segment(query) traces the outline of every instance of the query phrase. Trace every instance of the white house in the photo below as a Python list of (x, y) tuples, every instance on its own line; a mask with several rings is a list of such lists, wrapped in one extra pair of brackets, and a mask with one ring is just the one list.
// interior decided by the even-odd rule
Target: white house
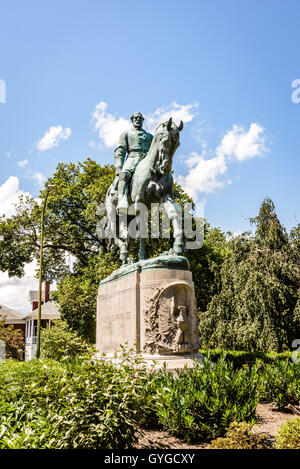
[[(32, 305), (32, 311), (28, 314), (24, 316), (25, 326), (25, 360), (29, 360), (34, 358), (36, 352), (37, 334), (38, 305), (38, 291), (30, 291), (29, 294), (28, 300)], [(51, 325), (52, 321), (56, 319), (60, 319), (60, 314), (58, 310), (57, 306), (54, 301), (49, 301), (49, 295), (50, 287), (49, 283), (45, 282), (45, 287), (42, 293), (43, 303), (41, 306), (41, 329)]]
[[(22, 330), (25, 344), (25, 361), (34, 358), (36, 350), (37, 334), (38, 303), (38, 291), (30, 291), (29, 293), (28, 300), (31, 304), (32, 311), (30, 313), (26, 314), (19, 313), (3, 305), (0, 305), (0, 316), (3, 315), (5, 319), (5, 324), (12, 324), (14, 328)], [(42, 294), (41, 317), (41, 329), (51, 325), (55, 319), (60, 319), (60, 314), (57, 306), (54, 302), (49, 300), (50, 284), (45, 282)]]

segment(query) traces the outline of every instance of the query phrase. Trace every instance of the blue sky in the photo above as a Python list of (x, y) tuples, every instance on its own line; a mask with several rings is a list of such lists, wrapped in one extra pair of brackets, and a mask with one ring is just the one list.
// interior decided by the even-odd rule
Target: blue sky
[(29, 192), (36, 197), (44, 180), (51, 175), (60, 161), (79, 161), (89, 156), (102, 164), (112, 162), (115, 137), (133, 112), (139, 110), (146, 114), (145, 129), (149, 129), (168, 115), (184, 118), (185, 126), (181, 136), (181, 145), (174, 158), (175, 176), (198, 201), (205, 201), (205, 216), (211, 224), (225, 231), (239, 232), (249, 229), (248, 217), (256, 216), (263, 198), (268, 195), (274, 202), (281, 221), (288, 229), (300, 222), (299, 193), (300, 104), (292, 101), (292, 82), (300, 77), (299, 40), (300, 5), (299, 1), (257, 0), (185, 0), (140, 2), (133, 0), (100, 0), (20, 1), (11, 0), (1, 4), (0, 57), (0, 79), (6, 83), (6, 103), (0, 103), (0, 158), (1, 162), (0, 201), (2, 212), (12, 213), (12, 204), (19, 192)]

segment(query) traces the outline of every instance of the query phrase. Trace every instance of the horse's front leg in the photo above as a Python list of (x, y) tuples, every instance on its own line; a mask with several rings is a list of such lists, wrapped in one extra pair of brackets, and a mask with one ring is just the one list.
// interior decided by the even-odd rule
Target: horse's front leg
[(147, 257), (145, 246), (145, 242), (144, 238), (140, 237), (139, 242), (139, 258), (140, 260), (144, 260), (148, 258)]
[(147, 259), (147, 256), (145, 246), (145, 233), (147, 233), (148, 227), (148, 215), (146, 206), (140, 202), (135, 202), (135, 209), (136, 219), (138, 219), (138, 225), (137, 223), (138, 228), (139, 246), (139, 260), (143, 260)]
[(128, 263), (128, 253), (129, 237), (127, 224), (128, 224), (127, 218), (126, 214), (120, 214), (118, 218), (119, 224), (118, 228), (119, 234), (117, 240), (118, 245), (120, 249), (120, 256), (119, 256), (122, 263), (122, 265), (124, 265)]
[(162, 204), (163, 208), (167, 215), (173, 227), (173, 231), (174, 239), (173, 248), (170, 252), (170, 254), (173, 253), (177, 255), (183, 255), (185, 250), (184, 239), (183, 241), (182, 220), (182, 213), (181, 209), (174, 201), (169, 195), (163, 200)]

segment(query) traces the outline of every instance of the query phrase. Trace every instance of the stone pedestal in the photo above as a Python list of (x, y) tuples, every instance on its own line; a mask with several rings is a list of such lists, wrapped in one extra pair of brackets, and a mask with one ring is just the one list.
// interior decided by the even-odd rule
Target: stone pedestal
[(198, 347), (198, 332), (197, 309), (192, 278), (186, 258), (180, 256), (174, 257), (161, 257), (139, 262), (119, 269), (101, 283), (98, 290), (97, 309), (97, 324), (96, 345), (99, 358), (104, 352), (108, 358), (112, 359), (114, 354), (120, 350), (120, 346), (124, 345), (135, 350), (149, 366), (161, 367), (165, 362), (168, 369), (176, 369), (194, 365), (195, 361), (201, 361), (201, 355), (197, 353)]

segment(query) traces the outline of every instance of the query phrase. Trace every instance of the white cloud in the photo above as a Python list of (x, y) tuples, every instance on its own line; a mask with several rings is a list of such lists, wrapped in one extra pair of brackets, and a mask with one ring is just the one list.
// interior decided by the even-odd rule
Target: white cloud
[(41, 172), (35, 172), (34, 174), (33, 172), (31, 177), (37, 182), (39, 186), (43, 186), (42, 185), (44, 182), (46, 178)]
[(18, 203), (18, 199), (21, 194), (25, 194), (23, 191), (19, 189), (19, 179), (14, 176), (10, 176), (4, 184), (0, 186), (0, 215), (4, 215), (9, 217), (15, 214), (16, 210), (14, 204)]
[(67, 140), (71, 135), (71, 128), (65, 128), (65, 129), (60, 125), (58, 126), (53, 126), (48, 129), (45, 133), (43, 137), (36, 143), (38, 150), (43, 151), (51, 149), (55, 146), (58, 146), (61, 140)]
[(235, 158), (240, 161), (243, 161), (257, 156), (262, 157), (268, 150), (265, 146), (265, 141), (264, 130), (262, 126), (256, 123), (252, 123), (247, 132), (243, 126), (233, 125), (233, 128), (225, 134), (220, 145), (217, 149), (217, 154), (230, 157), (228, 158)]
[(26, 159), (24, 160), (18, 161), (18, 166), (21, 168), (25, 167), (28, 163), (28, 159)]
[(198, 105), (197, 103), (191, 104), (181, 105), (173, 101), (170, 105), (161, 107), (157, 109), (153, 112), (145, 115), (145, 128), (151, 132), (154, 132), (157, 126), (161, 123), (167, 121), (171, 116), (178, 126), (181, 120), (185, 123), (191, 122), (196, 115), (195, 110)]
[[(228, 162), (233, 159), (243, 161), (257, 156), (261, 157), (265, 155), (268, 150), (265, 146), (265, 137), (263, 127), (257, 123), (252, 123), (247, 131), (243, 126), (233, 125), (232, 129), (225, 134), (220, 145), (216, 148), (212, 157), (207, 158), (207, 145), (202, 136), (200, 140), (203, 150), (201, 155), (195, 152), (191, 153), (185, 161), (188, 171), (186, 176), (181, 175), (176, 179), (195, 200), (199, 193), (210, 193), (216, 190), (224, 187), (232, 182), (229, 178), (225, 178), (224, 176), (228, 168)], [(116, 146), (121, 133), (131, 127), (131, 123), (129, 118), (120, 117), (118, 118), (107, 112), (107, 103), (103, 102), (99, 102), (96, 106), (92, 114), (94, 125), (94, 129), (98, 132), (98, 136), (105, 146), (110, 147)], [(184, 123), (191, 122), (196, 116), (197, 103), (181, 105), (173, 101), (170, 105), (157, 108), (154, 112), (145, 114), (145, 119), (144, 128), (153, 133), (158, 124), (172, 117), (178, 125), (181, 119)], [(97, 144), (92, 140), (89, 145), (94, 148)], [(198, 128), (198, 133), (202, 130)]]
[(262, 157), (269, 151), (265, 146), (265, 139), (263, 127), (256, 123), (252, 123), (247, 131), (241, 126), (233, 125), (232, 130), (228, 131), (223, 138), (220, 145), (215, 149), (215, 155), (211, 158), (206, 158), (206, 144), (202, 144), (203, 150), (201, 156), (195, 152), (191, 153), (185, 161), (186, 166), (189, 168), (187, 175), (180, 175), (177, 179), (178, 182), (196, 201), (199, 193), (211, 193), (232, 183), (231, 179), (223, 178), (228, 168), (228, 162), (234, 159), (242, 162), (254, 157)]
[(112, 147), (116, 145), (118, 141), (120, 134), (129, 128), (130, 128), (130, 121), (122, 117), (118, 118), (106, 112), (107, 107), (107, 103), (103, 102), (99, 102), (96, 106), (92, 114), (92, 117), (95, 122), (94, 128), (98, 133), (99, 137), (104, 143), (108, 147)]
[[(103, 102), (99, 102), (96, 106), (92, 114), (92, 118), (94, 122), (94, 128), (98, 133), (99, 137), (107, 147), (113, 147), (117, 145), (120, 134), (131, 127), (131, 122), (129, 117), (126, 118), (122, 117), (117, 118), (113, 115), (107, 112), (107, 103)], [(154, 132), (156, 127), (161, 123), (172, 117), (178, 125), (181, 119), (185, 123), (190, 122), (195, 116), (195, 109), (198, 103), (182, 105), (174, 102), (169, 105), (158, 108), (152, 113), (144, 114), (145, 120), (144, 127), (150, 132)]]
[(6, 272), (0, 272), (0, 303), (17, 311), (25, 313), (30, 311), (30, 306), (28, 302), (28, 296), (29, 290), (38, 290), (38, 279), (34, 277), (37, 265), (35, 260), (25, 266), (25, 274), (22, 278), (14, 277), (10, 278)]
[(219, 176), (224, 174), (227, 170), (227, 165), (225, 159), (221, 154), (209, 159), (205, 159), (203, 154), (200, 155), (194, 152), (188, 156), (185, 162), (189, 168), (189, 172), (186, 176), (178, 175), (177, 182), (196, 200), (199, 192), (206, 193), (212, 193), (218, 188), (222, 188), (231, 183), (231, 180), (220, 180)]

